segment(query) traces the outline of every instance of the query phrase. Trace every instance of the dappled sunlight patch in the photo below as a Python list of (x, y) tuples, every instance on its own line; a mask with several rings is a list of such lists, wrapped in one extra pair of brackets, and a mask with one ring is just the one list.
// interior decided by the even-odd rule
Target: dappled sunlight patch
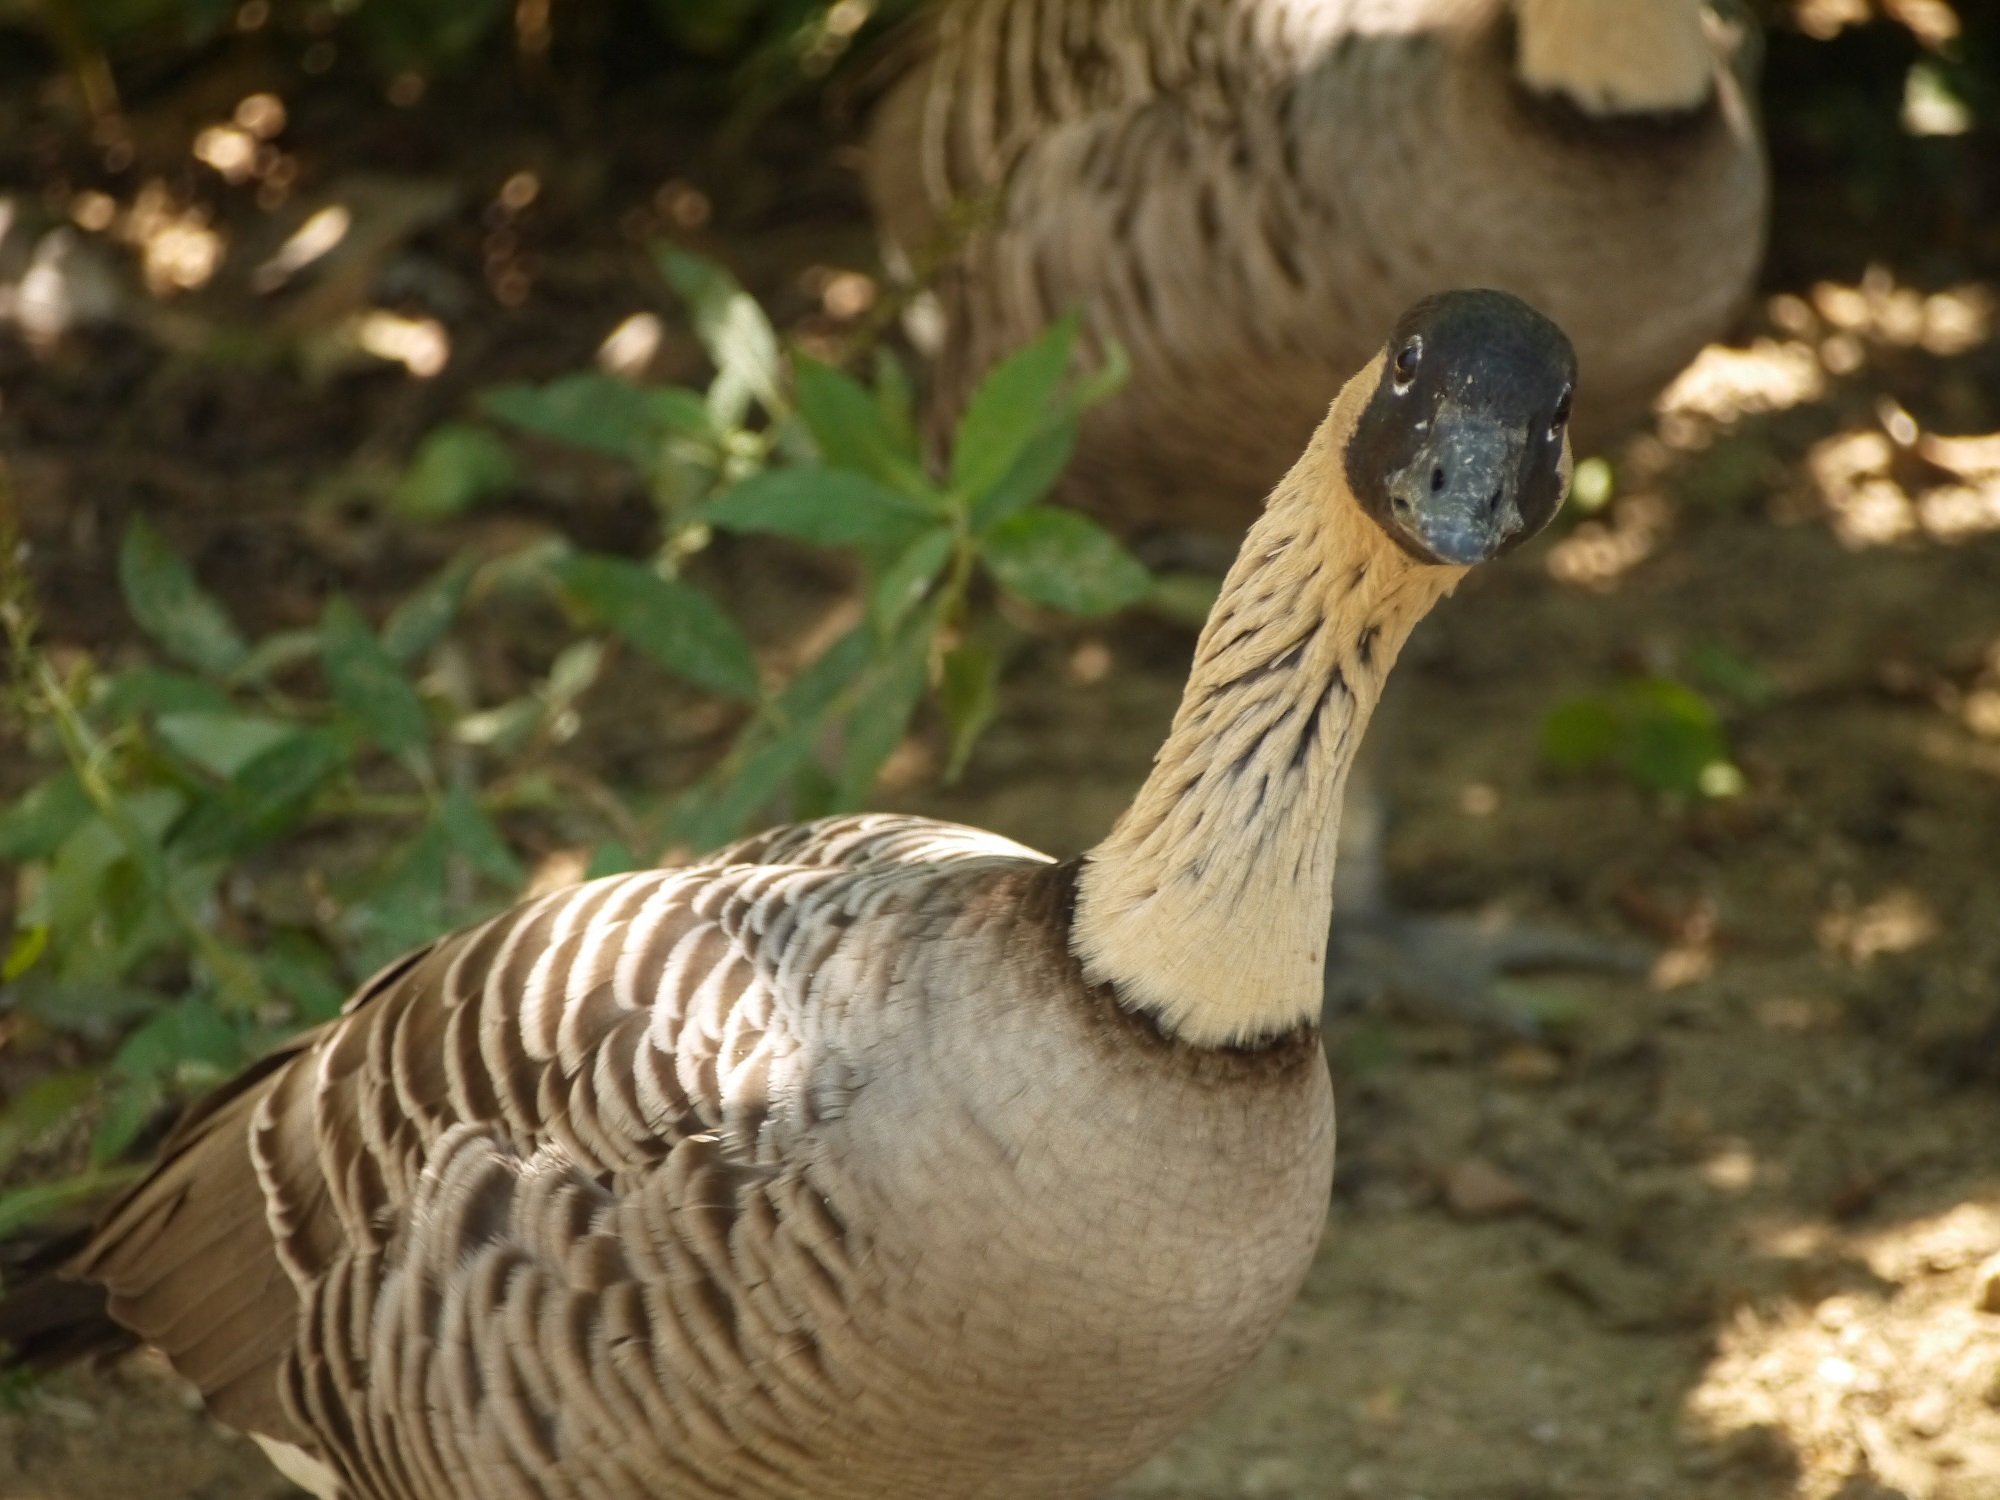
[(1940, 936), (1941, 923), (1933, 907), (1914, 889), (1899, 886), (1872, 900), (1858, 903), (1850, 892), (1840, 892), (1830, 909), (1819, 920), (1817, 935), (1822, 950), (1860, 968), (1883, 956), (1909, 952), (1930, 944)]
[(1771, 1429), (1799, 1455), (1803, 1473), (1796, 1494), (1806, 1500), (1832, 1496), (1847, 1477), (1864, 1474), (1911, 1495), (1954, 1500), (1990, 1495), (2000, 1467), (2000, 1389), (2000, 1317), (1978, 1311), (1975, 1283), (1979, 1264), (2000, 1247), (2000, 1198), (1987, 1197), (1938, 1214), (1859, 1234), (1809, 1222), (1765, 1226), (1757, 1235), (1756, 1251), (1779, 1260), (1845, 1259), (1863, 1266), (1878, 1284), (1872, 1292), (1841, 1292), (1804, 1305), (1741, 1309), (1721, 1328), (1716, 1356), (1685, 1404), (1684, 1415), (1705, 1441), (1716, 1442), (1750, 1429)]
[(1642, 493), (1625, 496), (1607, 516), (1583, 522), (1549, 549), (1547, 564), (1550, 575), (1563, 584), (1603, 592), (1610, 589), (1658, 550), (1669, 529), (1671, 509), (1662, 496)]
[(1980, 283), (1967, 283), (1927, 293), (1897, 281), (1889, 270), (1876, 264), (1854, 284), (1819, 282), (1805, 295), (1777, 294), (1766, 301), (1763, 315), (1773, 331), (1744, 346), (1711, 345), (1668, 387), (1657, 403), (1662, 438), (1675, 449), (1699, 448), (1715, 428), (1729, 428), (1749, 417), (1781, 412), (1825, 399), (1833, 383), (1856, 376), (1870, 366), (1878, 350), (1917, 350), (1942, 359), (1961, 358), (1994, 337), (1997, 305), (1992, 290)]
[(352, 337), (356, 347), (385, 361), (400, 364), (413, 376), (427, 380), (442, 372), (450, 358), (451, 344), (449, 336), (442, 324), (433, 318), (404, 316), (381, 309), (372, 309), (358, 316), (352, 325)]
[(121, 236), (140, 251), (144, 283), (151, 294), (161, 297), (200, 289), (212, 279), (224, 261), (228, 244), (224, 233), (213, 225), (208, 208), (180, 201), (163, 183), (155, 179), (143, 186), (125, 215)]
[(1817, 399), (1825, 392), (1824, 372), (1813, 346), (1801, 341), (1760, 338), (1745, 349), (1712, 344), (1704, 350), (1659, 399), (1663, 418), (1695, 416), (1726, 425), (1747, 415), (1786, 409)]
[(299, 273), (334, 250), (345, 240), (353, 225), (352, 211), (343, 204), (330, 204), (312, 213), (253, 274), (252, 286), (262, 294), (277, 291)]
[(606, 373), (634, 380), (644, 375), (660, 350), (665, 334), (664, 324), (655, 313), (641, 311), (630, 315), (619, 322), (600, 344), (595, 356), (596, 366)]
[[(1836, 534), (1844, 545), (1857, 550), (1919, 539), (1955, 543), (2000, 530), (2000, 438), (1940, 438), (1921, 433), (1906, 411), (1885, 405), (1883, 430), (1846, 432), (1818, 443), (1806, 455), (1805, 466)], [(1906, 475), (1918, 473), (1939, 481), (1913, 490)]]

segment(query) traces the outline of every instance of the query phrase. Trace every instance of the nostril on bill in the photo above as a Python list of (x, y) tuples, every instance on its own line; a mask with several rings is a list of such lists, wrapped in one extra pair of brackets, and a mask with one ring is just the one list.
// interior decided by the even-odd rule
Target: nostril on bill
[(1442, 465), (1435, 465), (1432, 470), (1430, 478), (1430, 493), (1437, 494), (1443, 490), (1446, 482), (1446, 476)]

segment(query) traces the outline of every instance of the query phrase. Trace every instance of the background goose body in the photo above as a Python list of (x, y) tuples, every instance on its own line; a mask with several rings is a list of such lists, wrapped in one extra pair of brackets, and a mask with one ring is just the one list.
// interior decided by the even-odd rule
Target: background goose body
[(1051, 0), (959, 0), (940, 8), (928, 52), (877, 112), (867, 164), (877, 215), (892, 244), (921, 259), (965, 226), (963, 251), (939, 272), (935, 418), (946, 422), (990, 362), (1072, 307), (1132, 357), (1126, 390), (1088, 415), (1065, 495), (1135, 525), (1236, 529), (1318, 419), (1321, 390), (1363, 360), (1410, 301), (1450, 285), (1499, 286), (1544, 309), (1572, 335), (1587, 382), (1578, 406), (1578, 440), (1587, 445), (1634, 416), (1743, 306), (1761, 258), (1769, 194), (1752, 99), (1736, 67), (1739, 38), (1694, 0), (1117, 0), (1086, 6)]

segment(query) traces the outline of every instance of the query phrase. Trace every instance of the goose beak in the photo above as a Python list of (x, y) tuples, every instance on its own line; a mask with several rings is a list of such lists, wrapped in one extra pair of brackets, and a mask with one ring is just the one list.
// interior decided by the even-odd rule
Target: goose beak
[(1483, 414), (1450, 411), (1447, 402), (1409, 464), (1390, 475), (1388, 485), (1391, 521), (1417, 550), (1437, 563), (1468, 566), (1490, 559), (1522, 532), (1524, 525), (1518, 493), (1526, 437), (1514, 427)]

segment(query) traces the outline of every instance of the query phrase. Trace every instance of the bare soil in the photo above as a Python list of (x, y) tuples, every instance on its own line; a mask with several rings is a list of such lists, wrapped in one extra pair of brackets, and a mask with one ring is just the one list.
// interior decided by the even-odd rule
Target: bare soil
[[(2000, 1499), (2000, 610), (2000, 246), (1987, 189), (1934, 171), (1916, 207), (1868, 214), (1803, 124), (1778, 143), (1795, 209), (1781, 216), (1769, 296), (1743, 331), (1618, 458), (1619, 495), (1607, 509), (1472, 582), (1423, 629), (1398, 672), (1391, 867), (1406, 902), (1558, 923), (1655, 948), (1649, 980), (1543, 975), (1513, 994), (1548, 1017), (1532, 1040), (1385, 1002), (1329, 1031), (1343, 1123), (1340, 1174), (1320, 1261), (1279, 1337), (1219, 1411), (1117, 1492), (1126, 1500), (1455, 1500)], [(547, 187), (537, 292), (517, 308), (481, 302), (492, 194), (516, 161), (551, 160), (549, 140), (528, 128), (442, 135), (415, 167), (451, 166), (465, 201), (385, 255), (456, 277), (475, 301), (448, 373), (428, 383), (367, 363), (308, 378), (295, 356), (242, 369), (172, 355), (152, 311), (39, 351), (0, 332), (0, 427), (59, 640), (114, 651), (127, 641), (107, 543), (137, 511), (157, 521), (245, 617), (264, 626), (313, 615), (331, 586), (385, 603), (473, 533), (394, 528), (337, 498), (358, 450), (392, 456), (482, 384), (576, 367), (631, 307), (632, 243), (615, 225), (701, 161), (601, 152), (591, 194)], [(921, 736), (898, 755), (884, 800), (992, 827), (1059, 853), (1090, 843), (1135, 787), (1172, 711), (1192, 642), (1184, 630), (1144, 619), (1036, 634), (1011, 669), (1002, 715), (958, 788), (935, 786), (936, 744)], [(0, 1418), (0, 1498), (270, 1500), (287, 1492), (252, 1448), (210, 1425), (163, 1371), (144, 1360), (37, 1386)], [(1538, 742), (1549, 709), (1643, 669), (1689, 676), (1714, 648), (1755, 666), (1760, 689), (1720, 703), (1743, 786), (1727, 798), (1667, 800), (1614, 773), (1555, 773)], [(796, 326), (823, 332), (841, 320), (804, 288), (868, 263), (867, 241), (836, 165), (820, 165), (808, 210), (775, 214), (752, 186), (712, 232)], [(498, 534), (555, 521), (603, 546), (644, 545), (645, 512), (613, 489), (539, 500), (479, 524)], [(788, 621), (834, 606), (830, 583), (738, 566), (723, 576)], [(363, 151), (349, 115), (324, 104), (302, 152), (323, 193)], [(614, 780), (672, 776), (640, 757), (652, 724), (585, 741)], [(1794, 37), (1774, 54), (1790, 98), (1829, 86)]]

